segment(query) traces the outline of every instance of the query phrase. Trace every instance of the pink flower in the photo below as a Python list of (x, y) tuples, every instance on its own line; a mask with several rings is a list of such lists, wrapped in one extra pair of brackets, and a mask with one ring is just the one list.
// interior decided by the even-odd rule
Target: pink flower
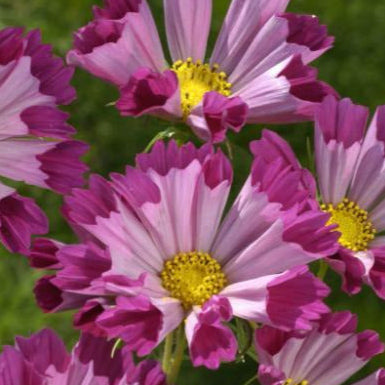
[(149, 360), (143, 361), (137, 366), (134, 365), (131, 354), (125, 349), (119, 350), (111, 357), (113, 343), (84, 333), (72, 352), (68, 355), (64, 344), (56, 334), (51, 329), (44, 329), (28, 338), (17, 337), (15, 346), (4, 346), (0, 358), (0, 376), (2, 385), (22, 384), (39, 385), (56, 385), (74, 383), (81, 385), (166, 385), (165, 377), (157, 363)]
[(359, 292), (363, 283), (370, 285), (379, 297), (385, 299), (385, 239), (382, 234), (385, 229), (385, 167), (385, 105), (378, 108), (367, 131), (366, 124), (369, 110), (363, 106), (355, 105), (348, 99), (337, 101), (329, 96), (322, 104), (319, 112), (316, 117), (315, 140), (315, 154), (320, 193), (324, 211), (331, 213), (329, 224), (337, 225), (337, 230), (341, 233), (339, 253), (328, 259), (329, 263), (344, 278), (343, 289), (352, 294)]
[(314, 110), (327, 94), (336, 94), (329, 86), (317, 80), (317, 70), (306, 65), (332, 47), (334, 39), (327, 35), (327, 29), (313, 16), (284, 13), (289, 0), (233, 0), (210, 59), (205, 59), (212, 9), (212, 0), (198, 0), (191, 2), (184, 0), (164, 0), (165, 23), (172, 64), (167, 64), (156, 27), (146, 0), (127, 0), (119, 1), (105, 0), (104, 10), (95, 6), (93, 21), (75, 33), (73, 50), (68, 53), (67, 59), (69, 63), (82, 67), (94, 75), (112, 83), (119, 87), (121, 94), (117, 107), (123, 115), (134, 116), (149, 114), (177, 122), (184, 120), (201, 139), (218, 143), (224, 140), (228, 128), (238, 132), (245, 123), (287, 123), (313, 119)]
[[(87, 168), (77, 159), (88, 149), (85, 144), (69, 139), (74, 132), (73, 128), (66, 123), (68, 115), (57, 108), (59, 104), (68, 104), (75, 96), (75, 90), (68, 84), (74, 70), (64, 66), (60, 59), (53, 57), (49, 46), (41, 44), (40, 31), (34, 30), (23, 36), (22, 28), (6, 28), (0, 31), (0, 176), (63, 193), (69, 192), (72, 187), (77, 187), (83, 184), (82, 174)], [(25, 252), (29, 248), (31, 234), (43, 234), (47, 232), (47, 220), (42, 212), (32, 200), (19, 196), (14, 189), (0, 183), (0, 238), (3, 244), (12, 251)]]
[(109, 182), (98, 176), (91, 176), (89, 190), (76, 189), (67, 197), (63, 211), (85, 244), (69, 246), (61, 246), (51, 241), (38, 241), (31, 255), (32, 265), (57, 270), (56, 275), (43, 277), (35, 289), (38, 303), (46, 311), (81, 308), (75, 319), (76, 326), (96, 334), (122, 338), (128, 346), (140, 355), (148, 354), (171, 332), (186, 319), (186, 334), (193, 363), (217, 369), (221, 361), (232, 361), (236, 353), (236, 341), (230, 329), (225, 325), (233, 316), (277, 326), (285, 330), (311, 328), (311, 322), (329, 310), (321, 301), (329, 292), (328, 288), (314, 277), (304, 265), (334, 252), (338, 234), (324, 226), (329, 216), (319, 210), (304, 180), (304, 172), (288, 165), (283, 155), (268, 160), (263, 153), (255, 155), (251, 173), (229, 212), (222, 218), (232, 183), (232, 171), (229, 160), (219, 151), (215, 153), (209, 144), (197, 149), (190, 143), (179, 148), (174, 141), (168, 144), (159, 141), (150, 153), (137, 155), (137, 168), (127, 166), (125, 175), (113, 173)]
[[(258, 372), (258, 379), (262, 385), (283, 384), (308, 384), (321, 385), (325, 384), (336, 385), (342, 384), (351, 376), (360, 369), (374, 356), (384, 351), (384, 346), (380, 341), (377, 333), (370, 329), (356, 334), (357, 317), (349, 312), (341, 312), (332, 314), (323, 315), (319, 322), (312, 330), (304, 332), (284, 332), (266, 325), (256, 331), (256, 345), (260, 364)], [(365, 385), (383, 385), (385, 380), (385, 369), (380, 370), (356, 384)]]

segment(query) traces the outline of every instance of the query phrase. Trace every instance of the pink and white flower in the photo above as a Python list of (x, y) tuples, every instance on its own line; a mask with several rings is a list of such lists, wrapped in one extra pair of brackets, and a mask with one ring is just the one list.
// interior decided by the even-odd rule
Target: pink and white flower
[[(378, 334), (371, 330), (366, 330), (357, 334), (357, 317), (349, 312), (341, 312), (323, 315), (319, 323), (315, 324), (312, 330), (304, 332), (285, 332), (266, 325), (256, 331), (256, 345), (259, 361), (258, 379), (262, 385), (304, 385), (308, 384), (315, 385), (321, 385), (325, 384), (336, 385), (342, 384), (350, 377), (359, 370), (374, 356), (384, 351), (384, 345), (379, 340)], [(361, 381), (355, 385), (383, 385), (385, 381), (385, 369), (381, 369)]]
[(91, 176), (88, 190), (74, 189), (67, 198), (63, 211), (85, 244), (79, 245), (62, 245), (50, 240), (38, 240), (30, 256), (32, 266), (57, 270), (56, 275), (43, 277), (34, 289), (39, 305), (47, 312), (81, 307), (75, 319), (76, 326), (99, 335), (122, 338), (129, 347), (140, 355), (147, 355), (171, 332), (185, 321), (187, 339), (193, 364), (217, 369), (221, 361), (232, 361), (236, 353), (236, 339), (225, 323), (235, 316), (251, 321), (271, 324), (286, 330), (311, 328), (311, 322), (329, 310), (321, 301), (329, 292), (327, 286), (313, 276), (304, 265), (335, 252), (338, 234), (325, 225), (330, 215), (319, 210), (308, 187), (309, 174), (290, 166), (282, 155), (271, 160), (262, 152), (255, 155), (250, 175), (228, 213), (222, 218), (232, 183), (232, 167), (221, 151), (215, 153), (209, 144), (197, 149), (191, 143), (178, 148), (175, 142), (157, 142), (150, 154), (137, 155), (137, 168), (127, 166), (125, 175), (113, 173), (109, 182), (97, 175)]
[(93, 21), (75, 33), (74, 47), (67, 55), (68, 63), (82, 67), (94, 75), (114, 84), (119, 87), (121, 94), (117, 107), (123, 115), (134, 116), (149, 114), (176, 122), (185, 121), (201, 139), (216, 142), (224, 140), (228, 128), (238, 132), (245, 123), (287, 123), (313, 119), (314, 110), (327, 94), (336, 94), (329, 86), (317, 80), (317, 70), (306, 65), (332, 47), (334, 39), (327, 35), (327, 28), (320, 24), (315, 16), (284, 13), (289, 0), (233, 0), (219, 35), (210, 59), (206, 59), (206, 48), (210, 27), (212, 8), (212, 0), (164, 0), (165, 21), (168, 43), (172, 64), (167, 64), (155, 23), (146, 0), (104, 0), (104, 8), (95, 7)]
[[(0, 31), (0, 176), (63, 193), (69, 192), (72, 187), (80, 187), (83, 183), (82, 173), (87, 169), (78, 159), (87, 150), (87, 146), (83, 143), (69, 139), (75, 130), (66, 123), (68, 115), (57, 108), (59, 104), (68, 104), (75, 96), (75, 90), (68, 84), (74, 70), (64, 66), (61, 59), (53, 57), (50, 46), (41, 44), (40, 31), (34, 30), (24, 36), (22, 28), (6, 28)], [(0, 183), (0, 238), (3, 244), (12, 251), (25, 252), (29, 248), (31, 234), (43, 234), (47, 232), (47, 221), (43, 213), (32, 200), (18, 195), (14, 189)]]
[(112, 358), (113, 342), (107, 342), (105, 339), (83, 334), (71, 353), (67, 353), (65, 346), (61, 339), (50, 329), (44, 329), (28, 338), (16, 337), (15, 346), (4, 346), (0, 358), (0, 385), (59, 385), (63, 384), (94, 385), (166, 385), (165, 377), (156, 361), (145, 360), (135, 367), (131, 353), (127, 349), (117, 350)]
[(370, 285), (379, 297), (385, 299), (385, 195), (385, 106), (379, 106), (367, 131), (366, 125), (369, 112), (367, 108), (353, 103), (348, 99), (337, 101), (329, 96), (324, 102), (316, 116), (315, 131), (315, 156), (319, 188), (324, 210), (332, 214), (329, 223), (338, 225), (337, 229), (341, 232), (339, 252), (328, 259), (329, 265), (343, 276), (343, 289), (352, 294), (359, 292), (363, 283)]

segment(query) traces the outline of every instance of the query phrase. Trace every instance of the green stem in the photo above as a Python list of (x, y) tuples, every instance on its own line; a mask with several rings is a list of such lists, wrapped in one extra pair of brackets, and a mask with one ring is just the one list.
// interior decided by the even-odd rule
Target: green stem
[(112, 349), (111, 354), (111, 358), (114, 358), (116, 351), (119, 347), (120, 343), (121, 345), (122, 339), (118, 338), (120, 339), (117, 339)]
[(176, 346), (173, 358), (171, 363), (171, 367), (169, 367), (169, 371), (167, 374), (167, 383), (170, 385), (174, 385), (177, 379), (181, 366), (183, 359), (185, 348), (186, 341), (183, 323), (177, 331), (176, 340)]
[(163, 131), (156, 134), (146, 147), (144, 151), (144, 153), (148, 153), (152, 148), (155, 143), (159, 140), (165, 139), (168, 138), (172, 138), (176, 133), (176, 131), (174, 127), (170, 127)]
[(229, 139), (226, 139), (225, 143), (228, 155), (230, 160), (233, 161), (234, 156), (233, 155), (233, 150), (232, 145)]
[(244, 385), (249, 385), (253, 383), (254, 382), (256, 382), (257, 378), (258, 378), (256, 374), (255, 376), (254, 376), (244, 383)]
[(174, 334), (173, 332), (168, 334), (165, 340), (162, 362), (162, 368), (164, 372), (164, 373), (168, 373), (170, 364), (171, 362), (172, 350), (174, 339)]
[(328, 265), (324, 260), (320, 260), (320, 264), (319, 269), (317, 275), (317, 277), (323, 281), (325, 277), (328, 270)]

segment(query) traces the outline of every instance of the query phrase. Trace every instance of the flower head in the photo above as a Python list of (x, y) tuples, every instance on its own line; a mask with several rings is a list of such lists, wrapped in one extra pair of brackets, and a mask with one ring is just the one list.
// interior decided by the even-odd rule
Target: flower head
[(169, 49), (173, 63), (167, 65), (156, 27), (146, 0), (127, 0), (117, 3), (107, 0), (103, 9), (95, 8), (93, 21), (75, 33), (74, 47), (68, 54), (67, 59), (69, 63), (80, 66), (93, 74), (118, 86), (122, 95), (116, 105), (123, 115), (136, 116), (150, 114), (173, 121), (185, 121), (202, 140), (217, 142), (224, 140), (228, 128), (238, 132), (245, 123), (286, 123), (312, 119), (315, 109), (326, 95), (335, 93), (329, 86), (317, 80), (317, 71), (306, 65), (331, 47), (334, 39), (327, 35), (327, 29), (313, 16), (284, 13), (289, 0), (233, 0), (210, 59), (206, 59), (206, 49), (210, 26), (212, 7), (212, 0), (197, 0), (193, 2), (182, 0), (164, 0), (165, 22)]
[(221, 361), (233, 360), (236, 352), (236, 339), (225, 323), (235, 316), (256, 322), (268, 323), (287, 330), (311, 328), (311, 322), (329, 309), (321, 301), (328, 293), (328, 288), (314, 277), (304, 265), (335, 251), (338, 234), (324, 226), (329, 217), (315, 205), (312, 193), (304, 182), (304, 171), (287, 164), (283, 155), (272, 160), (262, 152), (255, 157), (250, 175), (229, 212), (222, 218), (232, 183), (232, 169), (226, 157), (207, 145), (197, 149), (190, 143), (178, 148), (175, 142), (158, 142), (150, 153), (137, 155), (137, 168), (127, 166), (125, 174), (111, 173), (111, 182), (92, 175), (88, 190), (74, 189), (72, 195), (66, 198), (64, 213), (85, 242), (81, 245), (59, 245), (51, 241), (37, 240), (30, 259), (34, 266), (49, 267), (57, 271), (56, 275), (43, 277), (37, 284), (35, 291), (39, 304), (47, 311), (81, 308), (75, 320), (77, 326), (92, 333), (122, 338), (130, 348), (142, 355), (148, 354), (171, 332), (186, 320), (186, 334), (193, 363), (217, 369)]
[(15, 346), (4, 346), (0, 358), (0, 381), (2, 385), (21, 384), (45, 385), (74, 384), (85, 385), (89, 384), (100, 385), (166, 385), (165, 377), (157, 363), (149, 360), (143, 361), (136, 367), (133, 362), (131, 353), (124, 349), (116, 351), (112, 358), (111, 354), (113, 347), (113, 342), (108, 342), (104, 339), (85, 334), (82, 335), (79, 341), (69, 355), (66, 350), (64, 344), (56, 334), (51, 329), (44, 329), (28, 338), (17, 337)]
[(337, 254), (328, 259), (331, 266), (344, 277), (343, 289), (353, 294), (359, 291), (363, 283), (369, 284), (381, 298), (385, 298), (385, 241), (382, 234), (385, 229), (385, 201), (384, 197), (385, 185), (384, 167), (385, 163), (385, 107), (379, 107), (367, 131), (366, 124), (369, 110), (363, 106), (355, 105), (348, 99), (337, 101), (331, 97), (327, 97), (316, 116), (315, 149), (316, 165), (323, 210), (331, 215), (328, 223), (334, 225), (341, 234), (339, 241), (340, 248)]
[[(266, 325), (256, 331), (256, 345), (260, 364), (258, 374), (259, 381), (263, 385), (281, 384), (292, 385), (319, 385), (323, 384), (338, 385), (342, 384), (351, 376), (360, 369), (374, 356), (384, 351), (384, 346), (379, 340), (378, 334), (370, 330), (356, 333), (357, 317), (349, 312), (332, 313), (323, 315), (321, 319), (310, 331), (302, 332), (284, 332)], [(385, 369), (380, 370), (357, 384), (378, 385), (383, 384), (385, 376)]]
[[(68, 84), (74, 70), (64, 66), (61, 60), (52, 55), (50, 46), (41, 44), (40, 31), (34, 30), (24, 36), (22, 28), (6, 28), (0, 31), (0, 176), (63, 193), (69, 192), (72, 187), (77, 187), (83, 184), (82, 175), (87, 168), (79, 161), (79, 157), (87, 150), (87, 146), (83, 143), (69, 139), (75, 130), (66, 123), (68, 115), (57, 108), (59, 104), (68, 104), (75, 96), (75, 90)], [(0, 238), (3, 244), (13, 251), (26, 252), (29, 246), (31, 234), (43, 234), (47, 232), (47, 221), (43, 213), (32, 200), (19, 196), (14, 189), (0, 183)]]

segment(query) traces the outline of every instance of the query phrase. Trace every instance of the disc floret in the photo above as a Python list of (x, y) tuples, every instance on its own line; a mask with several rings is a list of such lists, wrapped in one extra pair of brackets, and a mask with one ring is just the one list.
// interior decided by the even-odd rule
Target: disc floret
[(376, 231), (368, 216), (368, 212), (360, 207), (357, 203), (345, 198), (338, 204), (333, 206), (332, 204), (324, 204), (321, 206), (322, 210), (331, 214), (331, 216), (327, 224), (329, 225), (334, 224), (339, 226), (335, 229), (341, 233), (341, 235), (338, 242), (344, 247), (356, 252), (361, 251), (366, 251), (370, 242), (375, 238)]
[(202, 305), (214, 295), (219, 293), (227, 283), (227, 279), (222, 271), (220, 264), (207, 253), (192, 251), (194, 252), (179, 253), (169, 260), (165, 262), (164, 267), (161, 273), (161, 279), (163, 287), (170, 292), (171, 297), (181, 300), (183, 308), (188, 309), (195, 305)]
[(231, 96), (231, 84), (227, 80), (227, 74), (224, 72), (219, 70), (219, 65), (215, 64), (211, 66), (209, 64), (205, 64), (200, 60), (194, 62), (192, 58), (188, 58), (185, 62), (181, 60), (174, 62), (171, 68), (177, 75), (179, 83), (181, 100), (181, 109), (185, 120), (193, 108), (200, 103), (206, 92), (215, 91), (225, 96)]

